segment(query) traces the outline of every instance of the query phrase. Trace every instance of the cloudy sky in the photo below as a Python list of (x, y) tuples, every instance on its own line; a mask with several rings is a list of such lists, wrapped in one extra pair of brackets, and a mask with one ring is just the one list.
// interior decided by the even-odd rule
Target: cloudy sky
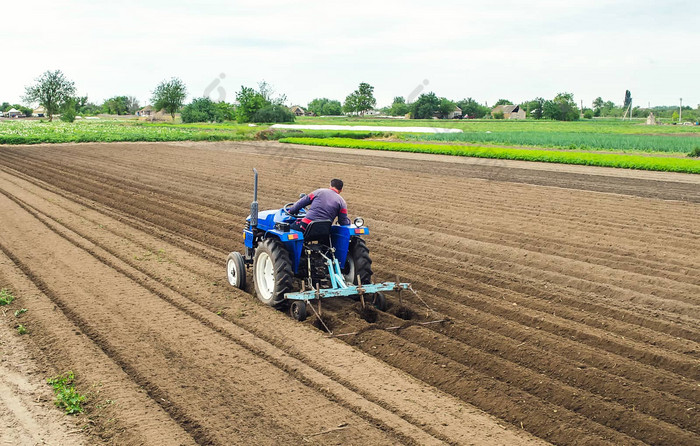
[(559, 0), (528, 1), (348, 1), (286, 0), (177, 2), (160, 0), (107, 2), (91, 0), (1, 1), (2, 40), (0, 44), (0, 101), (19, 102), (26, 86), (44, 71), (60, 69), (75, 83), (79, 93), (98, 103), (114, 95), (133, 95), (146, 104), (155, 86), (163, 79), (179, 76), (187, 85), (190, 99), (211, 91), (210, 98), (232, 101), (241, 85), (254, 86), (263, 79), (288, 96), (288, 104), (306, 104), (316, 96), (342, 100), (363, 81), (373, 85), (379, 106), (388, 105), (394, 96), (409, 96), (414, 92), (431, 91), (454, 100), (469, 97), (491, 104), (500, 98), (521, 101), (539, 96), (550, 98), (559, 92), (571, 92), (588, 107), (597, 95), (621, 104), (626, 88), (631, 90), (636, 106), (677, 104), (680, 97), (694, 107), (700, 104), (700, 59), (697, 48), (700, 37), (700, 1), (636, 0), (571, 2)]

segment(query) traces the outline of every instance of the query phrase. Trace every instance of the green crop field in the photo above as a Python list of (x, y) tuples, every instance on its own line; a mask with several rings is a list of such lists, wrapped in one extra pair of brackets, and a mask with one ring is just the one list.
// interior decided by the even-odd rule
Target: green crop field
[(519, 160), (571, 164), (662, 171), (690, 173), (700, 173), (700, 160), (686, 158), (594, 153), (567, 151), (503, 148), (468, 146), (424, 144), (360, 140), (345, 138), (301, 138), (292, 137), (281, 139), (280, 142), (331, 147), (339, 147), (378, 150), (416, 152), (474, 157)]
[(421, 120), (342, 117), (336, 118), (320, 118), (302, 117), (297, 120), (298, 124), (364, 125), (375, 126), (426, 126), (462, 129), (463, 133), (449, 134), (386, 133), (382, 132), (339, 130), (296, 130), (268, 129), (267, 125), (252, 126), (230, 122), (185, 124), (179, 123), (153, 123), (132, 120), (86, 120), (70, 123), (29, 120), (0, 120), (0, 144), (24, 144), (78, 142), (155, 141), (180, 141), (184, 140), (203, 141), (266, 139), (272, 140), (293, 136), (321, 138), (380, 138), (389, 136), (408, 141), (432, 142), (444, 144), (515, 147), (522, 146), (584, 151), (637, 152), (683, 154), (700, 152), (700, 127), (667, 125), (647, 126), (638, 121), (604, 120), (587, 120), (574, 122), (486, 120)]
[(598, 120), (587, 120), (571, 122), (563, 122), (540, 120), (511, 121), (507, 120), (420, 120), (398, 119), (356, 118), (298, 118), (298, 124), (372, 125), (379, 126), (424, 126), (462, 129), (464, 133), (454, 134), (401, 134), (399, 138), (409, 140), (471, 143), (513, 146), (525, 146), (583, 150), (599, 150), (625, 152), (633, 151), (650, 152), (688, 153), (700, 147), (700, 126), (688, 126), (666, 125), (648, 126), (642, 121)]
[(30, 120), (8, 121), (0, 121), (0, 144), (26, 144), (49, 143), (84, 142), (148, 141), (181, 141), (185, 140), (202, 141), (212, 141), (252, 139), (256, 133), (267, 126), (260, 126), (250, 127), (246, 124), (182, 124), (150, 123), (120, 120), (104, 121), (84, 121), (72, 123), (56, 122), (45, 122)]

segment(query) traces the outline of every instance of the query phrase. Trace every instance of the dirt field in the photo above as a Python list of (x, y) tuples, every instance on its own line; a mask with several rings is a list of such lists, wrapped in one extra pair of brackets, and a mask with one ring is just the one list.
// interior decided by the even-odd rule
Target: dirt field
[[(84, 421), (88, 436), (114, 444), (543, 444), (700, 444), (700, 279), (696, 273), (700, 262), (700, 180), (697, 176), (418, 155), (299, 147), (272, 143), (143, 143), (0, 147), (0, 286), (11, 288), (26, 312), (27, 348), (44, 361), (49, 375), (73, 369), (91, 400)], [(335, 334), (356, 333), (329, 339), (313, 318), (300, 324), (226, 284), (224, 262), (227, 252), (242, 249), (242, 228), (251, 198), (253, 166), (261, 172), (260, 209), (278, 207), (338, 176), (344, 179), (351, 216), (363, 215), (372, 232), (366, 239), (372, 253), (376, 278), (410, 281), (421, 297), (404, 296), (409, 312), (398, 317), (396, 296), (389, 296), (391, 308), (371, 322), (361, 317), (357, 303), (338, 300), (323, 306), (324, 319)], [(416, 323), (440, 319), (448, 321), (429, 326)]]

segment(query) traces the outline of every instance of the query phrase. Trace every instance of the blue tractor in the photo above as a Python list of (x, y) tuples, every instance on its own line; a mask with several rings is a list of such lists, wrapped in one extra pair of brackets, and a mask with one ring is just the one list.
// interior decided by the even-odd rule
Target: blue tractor
[(252, 268), (252, 276), (256, 294), (259, 300), (268, 305), (280, 309), (289, 308), (291, 316), (300, 321), (306, 318), (308, 305), (312, 301), (337, 297), (350, 297), (383, 311), (388, 307), (383, 292), (407, 290), (411, 285), (406, 283), (387, 282), (376, 284), (372, 283), (371, 260), (368, 249), (362, 236), (370, 234), (362, 218), (356, 218), (351, 225), (334, 225), (328, 220), (317, 220), (309, 224), (305, 233), (291, 229), (292, 222), (306, 214), (303, 208), (298, 215), (291, 215), (288, 210), (294, 203), (288, 203), (282, 209), (259, 211), (257, 202), (258, 174), (254, 168), (254, 200), (251, 205), (251, 214), (247, 217), (244, 231), (246, 252), (242, 254), (238, 252), (230, 253), (227, 260), (227, 275), (230, 285), (245, 290), (247, 268)]

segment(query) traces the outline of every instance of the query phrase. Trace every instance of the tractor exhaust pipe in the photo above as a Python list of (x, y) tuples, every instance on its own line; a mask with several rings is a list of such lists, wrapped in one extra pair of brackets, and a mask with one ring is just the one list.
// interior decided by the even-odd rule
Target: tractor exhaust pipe
[(251, 219), (250, 225), (252, 230), (256, 229), (258, 224), (258, 203), (257, 199), (258, 193), (258, 174), (257, 170), (253, 167), (254, 175), (254, 199), (251, 205), (251, 209), (250, 213)]

